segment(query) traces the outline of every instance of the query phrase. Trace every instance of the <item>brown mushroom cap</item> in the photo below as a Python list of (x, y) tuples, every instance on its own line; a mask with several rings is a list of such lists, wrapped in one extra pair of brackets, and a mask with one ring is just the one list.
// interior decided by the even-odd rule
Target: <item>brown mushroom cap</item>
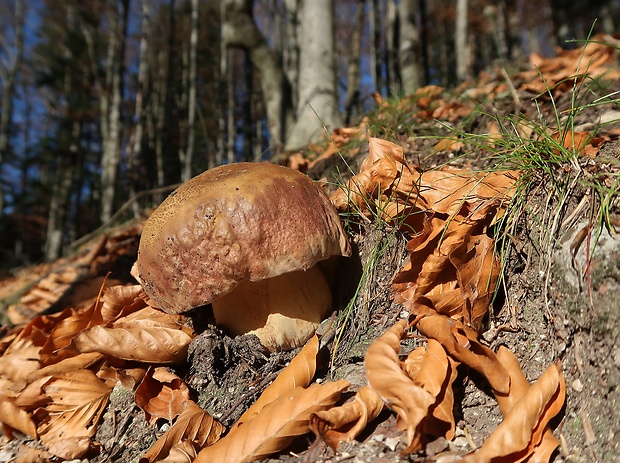
[(233, 290), (241, 281), (248, 280), (254, 282), (295, 271), (308, 269), (333, 255), (351, 255), (350, 246), (336, 211), (323, 191), (307, 176), (289, 168), (267, 163), (238, 163), (213, 168), (189, 180), (172, 193), (152, 214), (144, 226), (140, 243), (137, 264), (138, 275), (147, 294), (164, 311), (178, 313), (209, 303)]

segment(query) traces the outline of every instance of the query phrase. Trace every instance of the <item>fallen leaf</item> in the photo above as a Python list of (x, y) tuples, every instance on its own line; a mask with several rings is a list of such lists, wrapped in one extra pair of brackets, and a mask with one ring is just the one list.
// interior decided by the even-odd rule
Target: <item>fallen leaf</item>
[(440, 343), (433, 339), (428, 339), (426, 347), (422, 346), (410, 353), (404, 363), (404, 369), (415, 384), (423, 388), (436, 398), (434, 403), (429, 408), (429, 415), (423, 423), (423, 433), (437, 437), (444, 437), (449, 440), (454, 437), (455, 421), (453, 413), (454, 397), (452, 386), (457, 376), (456, 368), (459, 364), (449, 357)]
[[(177, 451), (187, 453), (188, 449), (186, 448), (188, 445), (195, 449), (214, 444), (220, 437), (224, 430), (224, 426), (212, 417), (193, 401), (187, 401), (184, 409), (175, 422), (151, 447), (140, 460), (140, 463), (152, 462), (165, 460), (170, 461), (170, 454)], [(179, 461), (175, 459), (172, 461)]]
[(514, 405), (510, 412), (477, 451), (463, 458), (464, 463), (481, 463), (502, 461), (517, 462), (527, 459), (532, 452), (534, 447), (539, 444), (542, 434), (548, 423), (559, 411), (563, 405), (565, 398), (565, 388), (563, 376), (559, 364), (552, 364)]
[(3, 425), (7, 425), (12, 429), (16, 430), (36, 440), (38, 439), (38, 436), (35, 423), (29, 413), (14, 405), (13, 401), (10, 398), (0, 395), (0, 421)]
[[(588, 145), (592, 138), (591, 134), (588, 132), (579, 132), (564, 131), (560, 132), (555, 132), (551, 137), (558, 145), (577, 154), (582, 154), (586, 146)], [(560, 155), (560, 149), (554, 147), (553, 151), (555, 155)]]
[(459, 362), (463, 363), (484, 375), (495, 392), (505, 395), (510, 391), (510, 376), (493, 351), (480, 343), (476, 339), (476, 334), (463, 325), (444, 316), (438, 315), (425, 316), (417, 322), (416, 326), (419, 332), (428, 338), (437, 340), (444, 348), (449, 355)]
[(68, 438), (61, 439), (54, 441), (47, 446), (47, 450), (52, 454), (65, 460), (78, 460), (85, 456), (88, 453), (99, 449), (100, 445), (93, 442), (90, 438), (84, 437), (70, 437)]
[(369, 386), (363, 386), (352, 399), (341, 406), (322, 411), (317, 412), (311, 415), (309, 426), (316, 436), (322, 439), (335, 451), (337, 451), (340, 443), (352, 441), (366, 428), (367, 424), (377, 417), (384, 407), (384, 403), (374, 389)]
[(235, 424), (234, 428), (251, 419), (260, 413), (264, 406), (272, 402), (282, 396), (287, 394), (296, 387), (300, 387), (304, 388), (308, 386), (314, 376), (316, 369), (316, 357), (318, 352), (319, 344), (318, 338), (315, 334), (306, 344), (302, 349), (279, 374), (269, 387), (267, 387), (253, 405), (247, 410), (243, 414)]
[(367, 378), (369, 383), (389, 408), (397, 413), (397, 425), (399, 430), (406, 430), (406, 445), (408, 454), (422, 447), (422, 433), (421, 424), (428, 414), (429, 408), (435, 401), (435, 397), (425, 389), (415, 384), (403, 370), (398, 355), (400, 348), (400, 342), (405, 335), (406, 320), (401, 320), (370, 345), (367, 351), (364, 362)]
[(97, 325), (78, 334), (73, 340), (73, 344), (79, 352), (98, 352), (127, 360), (135, 360), (150, 363), (176, 363), (184, 361), (192, 336), (176, 322), (179, 318), (175, 315), (165, 314), (148, 307), (115, 322), (110, 328)]
[(189, 399), (189, 389), (182, 379), (170, 371), (163, 367), (149, 369), (135, 392), (135, 403), (144, 411), (146, 418), (150, 425), (153, 425), (157, 419), (161, 418), (171, 421), (181, 413)]
[(56, 375), (43, 387), (45, 393), (50, 399), (50, 403), (35, 412), (36, 419), (39, 424), (37, 430), (42, 442), (47, 445), (56, 440), (71, 437), (93, 437), (100, 418), (108, 401), (111, 388), (97, 378), (91, 370), (79, 370), (73, 372)]
[(313, 413), (330, 408), (338, 401), (342, 393), (350, 384), (344, 380), (339, 380), (335, 382), (328, 382), (324, 384), (313, 384), (306, 389), (298, 387), (264, 407), (261, 412), (252, 419), (235, 428), (223, 438), (213, 445), (202, 450), (195, 459), (195, 463), (237, 463), (254, 461), (285, 449), (295, 437), (305, 434), (310, 431), (309, 426), (310, 417)]
[(57, 363), (52, 364), (42, 368), (30, 374), (28, 378), (30, 382), (42, 377), (55, 375), (60, 373), (64, 373), (82, 369), (86, 369), (103, 359), (104, 355), (97, 352), (92, 352), (75, 355), (62, 360)]
[(464, 149), (464, 145), (463, 142), (459, 141), (457, 137), (447, 137), (442, 139), (434, 145), (433, 150), (434, 152), (445, 151), (449, 151), (455, 153), (460, 151)]
[[(524, 374), (515, 355), (508, 349), (504, 346), (500, 346), (497, 353), (498, 358), (509, 374), (511, 379), (510, 393), (507, 395), (496, 394), (496, 399), (503, 416), (507, 416), (512, 411), (514, 406), (525, 394), (531, 386)], [(535, 446), (533, 454), (535, 457), (531, 461), (549, 461), (551, 455), (555, 449), (559, 446), (559, 441), (554, 437), (550, 428), (546, 425), (543, 429), (538, 428), (538, 432), (542, 432), (542, 439), (539, 445)], [(540, 440), (538, 436), (532, 436), (532, 443)]]

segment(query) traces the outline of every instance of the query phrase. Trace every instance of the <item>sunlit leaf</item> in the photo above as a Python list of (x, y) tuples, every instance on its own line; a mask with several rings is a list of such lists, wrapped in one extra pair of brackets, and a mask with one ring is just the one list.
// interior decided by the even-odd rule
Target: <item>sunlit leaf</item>
[(313, 384), (306, 389), (298, 387), (267, 405), (253, 419), (242, 424), (213, 445), (204, 449), (198, 454), (195, 463), (237, 463), (254, 461), (285, 449), (294, 438), (309, 432), (309, 421), (312, 414), (331, 407), (337, 402), (341, 394), (349, 385), (348, 381), (340, 380), (323, 384)]
[(296, 387), (306, 388), (314, 376), (316, 368), (316, 357), (318, 352), (319, 344), (318, 338), (315, 334), (306, 344), (299, 353), (293, 359), (288, 366), (284, 368), (270, 386), (267, 387), (256, 401), (239, 419), (235, 425), (235, 427), (259, 414), (264, 406), (282, 396), (287, 394)]

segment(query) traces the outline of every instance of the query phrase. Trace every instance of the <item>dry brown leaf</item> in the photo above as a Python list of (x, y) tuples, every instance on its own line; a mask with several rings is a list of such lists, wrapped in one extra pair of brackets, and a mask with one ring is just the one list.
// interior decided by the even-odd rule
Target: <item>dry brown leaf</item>
[(415, 384), (403, 370), (398, 355), (400, 348), (400, 342), (405, 335), (406, 320), (401, 320), (368, 347), (364, 363), (368, 381), (388, 407), (396, 412), (398, 429), (407, 431), (407, 452), (411, 452), (421, 448), (422, 429), (421, 424), (428, 414), (429, 408), (435, 401), (435, 397), (425, 389)]
[(449, 357), (440, 343), (433, 339), (429, 339), (425, 348), (421, 347), (413, 351), (404, 362), (404, 369), (415, 384), (423, 388), (436, 398), (435, 403), (429, 409), (430, 413), (423, 425), (424, 433), (438, 437), (442, 436), (449, 440), (453, 438), (455, 429), (455, 421), (453, 413), (454, 397), (452, 385), (457, 375), (456, 367), (459, 364)]
[(108, 328), (101, 326), (95, 326), (80, 333), (73, 340), (73, 344), (79, 352), (98, 352), (122, 359), (142, 361), (148, 363), (178, 363), (185, 360), (188, 347), (193, 337), (184, 330), (177, 327), (158, 326), (136, 321), (134, 323), (122, 322), (128, 328)]
[[(97, 377), (105, 381), (106, 383), (115, 385), (119, 381), (126, 389), (133, 390), (137, 384), (141, 382), (146, 373), (147, 369), (139, 366), (135, 367), (126, 367), (109, 364), (107, 361), (106, 364), (102, 365), (97, 372)], [(111, 359), (117, 364), (123, 362), (116, 359)]]
[(350, 384), (344, 380), (339, 380), (335, 382), (328, 382), (324, 384), (313, 384), (306, 389), (298, 387), (264, 407), (261, 412), (252, 419), (235, 428), (225, 437), (213, 445), (204, 449), (198, 454), (195, 463), (237, 463), (254, 461), (285, 449), (294, 438), (310, 431), (309, 426), (310, 417), (313, 413), (330, 408), (338, 401), (342, 393)]
[(182, 379), (173, 373), (162, 367), (149, 369), (135, 392), (135, 403), (145, 412), (146, 419), (152, 426), (157, 419), (161, 418), (171, 421), (181, 413), (189, 399), (189, 389)]
[(37, 449), (24, 445), (20, 445), (16, 453), (14, 462), (12, 459), (11, 463), (56, 463), (58, 459), (50, 453), (45, 450), (41, 449)]
[(459, 362), (463, 363), (484, 375), (494, 391), (505, 395), (509, 393), (510, 383), (510, 376), (493, 351), (477, 341), (475, 333), (468, 329), (463, 325), (444, 316), (438, 315), (430, 315), (419, 320), (416, 326), (419, 332), (428, 338), (437, 340), (444, 348), (449, 355)]
[(247, 410), (246, 410), (233, 427), (236, 427), (258, 415), (264, 406), (272, 402), (297, 387), (305, 388), (309, 385), (316, 371), (316, 357), (318, 352), (319, 346), (318, 336), (314, 335), (306, 344), (302, 349), (280, 373), (270, 386), (267, 387), (253, 405)]
[(30, 374), (28, 378), (29, 381), (33, 381), (39, 378), (77, 370), (86, 369), (103, 359), (104, 357), (101, 353), (95, 352), (78, 354), (42, 368)]
[(15, 405), (10, 398), (0, 395), (0, 422), (4, 425), (8, 426), (12, 429), (16, 430), (36, 440), (38, 436), (35, 423), (30, 414)]
[(47, 365), (57, 363), (62, 360), (76, 355), (75, 350), (71, 346), (71, 341), (81, 332), (91, 327), (103, 323), (100, 311), (102, 305), (102, 301), (98, 300), (85, 309), (74, 310), (71, 316), (62, 320), (54, 327), (41, 351), (42, 362)]
[(102, 305), (100, 310), (103, 323), (107, 323), (116, 319), (121, 316), (125, 316), (129, 314), (137, 311), (145, 307), (146, 303), (142, 297), (143, 290), (141, 285), (136, 285), (126, 286), (118, 285), (104, 289), (102, 297)]
[(101, 446), (93, 442), (90, 438), (84, 437), (70, 437), (68, 438), (60, 439), (52, 442), (47, 446), (47, 450), (54, 455), (65, 460), (73, 460), (80, 459), (88, 453), (97, 449)]
[(217, 441), (224, 430), (224, 426), (212, 417), (200, 407), (192, 401), (187, 401), (184, 409), (176, 421), (155, 443), (140, 460), (141, 463), (160, 461), (178, 461), (175, 457), (171, 458), (170, 454), (176, 452), (175, 448), (182, 452), (186, 452), (189, 450), (184, 448), (189, 444), (194, 448), (200, 448), (214, 444)]
[[(507, 416), (513, 408), (529, 389), (530, 385), (523, 372), (515, 355), (508, 349), (504, 346), (500, 346), (497, 353), (498, 358), (508, 372), (511, 378), (511, 386), (509, 395), (496, 395), (499, 407), (503, 415)], [(560, 443), (554, 436), (550, 428), (547, 426), (542, 429), (537, 427), (537, 434), (542, 433), (542, 440), (538, 446), (535, 446), (532, 461), (549, 461), (550, 456)], [(537, 435), (532, 437), (532, 443), (540, 440), (539, 436)]]
[(406, 267), (394, 278), (392, 286), (395, 296), (395, 301), (403, 305), (416, 315), (435, 312), (460, 321), (477, 331), (481, 328), (482, 320), (487, 313), (501, 269), (500, 262), (494, 254), (494, 241), (487, 236), (487, 228), (497, 209), (494, 205), (489, 204), (476, 212), (482, 217), (477, 220), (459, 214), (445, 223), (440, 217), (434, 217), (427, 221), (424, 231), (408, 243), (407, 247), (410, 254), (410, 260)]
[(374, 209), (384, 210), (386, 201), (381, 201), (382, 196), (395, 203), (415, 205), (419, 208), (424, 208), (424, 204), (418, 204), (418, 198), (416, 185), (419, 179), (419, 173), (409, 167), (404, 157), (402, 147), (382, 139), (376, 138), (369, 138), (369, 153), (362, 163), (359, 173), (349, 180), (345, 186), (338, 189), (330, 198), (338, 210), (356, 209), (365, 214)]
[(455, 153), (460, 151), (464, 149), (464, 146), (463, 142), (459, 141), (457, 137), (446, 137), (437, 142), (433, 148), (433, 152), (444, 151), (449, 151)]
[[(514, 405), (506, 417), (477, 451), (463, 458), (465, 463), (508, 462), (516, 462), (525, 460), (529, 457), (542, 438), (542, 433), (550, 421), (562, 408), (565, 398), (565, 387), (563, 375), (558, 364), (552, 364)], [(549, 448), (545, 448), (546, 453)]]
[(419, 196), (424, 199), (430, 209), (439, 213), (453, 215), (459, 212), (466, 204), (471, 212), (479, 209), (483, 204), (494, 203), (499, 213), (501, 204), (505, 205), (516, 192), (514, 186), (519, 174), (515, 171), (491, 172), (476, 172), (450, 167), (440, 169), (430, 170), (423, 173), (419, 182)]
[[(565, 149), (570, 150), (577, 154), (582, 154), (585, 148), (591, 140), (593, 136), (588, 132), (577, 132), (565, 131), (563, 132), (556, 132), (550, 137), (559, 145)], [(560, 155), (560, 149), (556, 148), (552, 151), (557, 155)]]
[(38, 424), (38, 432), (42, 442), (46, 445), (58, 439), (72, 437), (93, 437), (100, 418), (108, 401), (111, 388), (97, 378), (91, 370), (80, 370), (55, 376), (43, 387), (45, 394), (52, 400), (46, 407), (38, 410), (35, 414)]
[(0, 358), (0, 375), (16, 383), (23, 383), (25, 386), (25, 381), (40, 368), (39, 355), (41, 347), (34, 344), (30, 338), (17, 338)]
[(322, 438), (334, 451), (338, 450), (340, 442), (348, 442), (354, 439), (366, 428), (367, 424), (377, 417), (384, 407), (384, 403), (374, 389), (369, 386), (363, 386), (356, 394), (353, 399), (340, 406), (312, 414), (310, 420), (310, 428), (316, 436)]

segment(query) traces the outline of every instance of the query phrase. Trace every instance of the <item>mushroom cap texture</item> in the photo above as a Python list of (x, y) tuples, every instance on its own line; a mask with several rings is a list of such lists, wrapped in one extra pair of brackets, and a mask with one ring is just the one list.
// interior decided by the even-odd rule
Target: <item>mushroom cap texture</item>
[(351, 249), (337, 212), (322, 189), (307, 176), (295, 170), (269, 163), (239, 163), (220, 166), (209, 170), (189, 180), (172, 193), (151, 215), (144, 226), (139, 247), (137, 266), (139, 278), (148, 296), (164, 311), (178, 313), (206, 304), (231, 291), (243, 280), (258, 281), (294, 271), (307, 269), (333, 255), (350, 256)]

